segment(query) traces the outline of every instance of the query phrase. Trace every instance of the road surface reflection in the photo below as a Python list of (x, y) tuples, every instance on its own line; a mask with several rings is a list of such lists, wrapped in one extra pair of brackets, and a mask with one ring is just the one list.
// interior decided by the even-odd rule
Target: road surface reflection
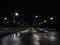
[(1, 45), (56, 45), (57, 41), (57, 33), (55, 32), (49, 32), (47, 33), (19, 33), (10, 35), (5, 37), (1, 39), (0, 40)]

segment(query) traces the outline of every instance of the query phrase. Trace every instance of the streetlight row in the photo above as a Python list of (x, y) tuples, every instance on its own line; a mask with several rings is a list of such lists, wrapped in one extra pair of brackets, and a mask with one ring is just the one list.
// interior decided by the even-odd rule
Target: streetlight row
[[(50, 20), (53, 20), (53, 17), (50, 17)], [(38, 18), (37, 14), (35, 17), (36, 18)]]
[[(19, 16), (19, 13), (18, 12), (14, 13), (15, 16), (13, 17), (18, 16)], [(35, 18), (38, 18), (40, 16), (36, 15)], [(7, 17), (4, 17), (4, 20), (7, 20)], [(53, 20), (53, 17), (50, 17), (50, 20)], [(46, 22), (46, 21), (45, 20), (45, 22)]]
[[(8, 21), (6, 22), (3, 23), (5, 24), (9, 24), (11, 22)], [(20, 22), (17, 22), (17, 24), (20, 24)], [(14, 24), (16, 23), (14, 22), (13, 22)]]

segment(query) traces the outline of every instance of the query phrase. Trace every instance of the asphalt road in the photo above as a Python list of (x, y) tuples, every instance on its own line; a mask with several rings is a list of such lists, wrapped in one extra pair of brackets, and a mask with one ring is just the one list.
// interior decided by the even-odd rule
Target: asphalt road
[(55, 32), (49, 32), (47, 33), (20, 33), (14, 34), (4, 37), (0, 39), (0, 45), (57, 45), (58, 40), (57, 35), (57, 33)]

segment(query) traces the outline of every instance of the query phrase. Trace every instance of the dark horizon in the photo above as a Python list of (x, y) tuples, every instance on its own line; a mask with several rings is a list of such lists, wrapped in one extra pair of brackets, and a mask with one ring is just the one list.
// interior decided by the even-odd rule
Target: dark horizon
[[(11, 2), (11, 1), (9, 1), (7, 2), (6, 0), (5, 2), (1, 3), (0, 12), (1, 15), (0, 15), (0, 27), (5, 27), (6, 25), (3, 24), (4, 22), (2, 21), (3, 19), (2, 18), (7, 17), (10, 23), (9, 25), (11, 28), (12, 26), (14, 27), (17, 26), (17, 24), (13, 24), (13, 22), (12, 22), (14, 19), (13, 18), (14, 17), (14, 13), (17, 12), (19, 13), (19, 16), (16, 18), (16, 23), (19, 22), (20, 20), (25, 20), (23, 21), (24, 23), (29, 23), (24, 25), (33, 25), (34, 22), (33, 22), (35, 19), (34, 19), (34, 16), (38, 15), (38, 16), (41, 16), (41, 20), (43, 20), (46, 19), (49, 20), (50, 17), (54, 17), (55, 23), (53, 23), (53, 26), (51, 22), (51, 26), (49, 26), (50, 24), (49, 24), (50, 22), (48, 21), (49, 23), (46, 26), (51, 28), (59, 28), (59, 25), (60, 25), (59, 23), (59, 20), (60, 18), (59, 18), (60, 16), (59, 16), (59, 9), (60, 7), (53, 7), (53, 6), (56, 6), (56, 4), (33, 4), (33, 3), (32, 4), (30, 3), (31, 1), (26, 4), (22, 4), (27, 2), (24, 2), (22, 3), (22, 2), (21, 3), (19, 1), (14, 1), (14, 2), (13, 1)], [(45, 25), (41, 27), (45, 27)], [(8, 24), (7, 24), (7, 27), (8, 27)], [(21, 23), (22, 24), (22, 22)], [(57, 4), (58, 5), (58, 4)], [(40, 17), (39, 17), (40, 18)], [(39, 26), (38, 27), (39, 27)]]

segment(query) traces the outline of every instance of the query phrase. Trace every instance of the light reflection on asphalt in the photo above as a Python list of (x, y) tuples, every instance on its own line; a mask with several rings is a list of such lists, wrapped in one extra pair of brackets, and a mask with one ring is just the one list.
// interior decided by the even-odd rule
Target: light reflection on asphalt
[[(57, 41), (56, 32), (49, 32), (49, 33), (33, 33), (31, 37), (32, 38), (31, 41), (32, 41), (32, 45), (55, 45)], [(23, 45), (23, 44), (26, 45), (26, 44), (22, 43), (22, 40), (25, 40), (20, 36), (21, 34), (20, 33), (14, 34), (5, 37), (6, 37), (2, 38), (1, 44), (2, 43), (2, 45)], [(30, 38), (26, 37), (27, 38), (30, 39)], [(25, 37), (23, 36), (23, 37)], [(27, 41), (29, 41), (27, 40)], [(27, 33), (28, 34), (28, 33)], [(23, 34), (22, 34), (23, 35)], [(28, 35), (27, 35), (28, 36)], [(21, 39), (22, 39), (22, 40)], [(29, 44), (28, 44), (29, 45)]]

